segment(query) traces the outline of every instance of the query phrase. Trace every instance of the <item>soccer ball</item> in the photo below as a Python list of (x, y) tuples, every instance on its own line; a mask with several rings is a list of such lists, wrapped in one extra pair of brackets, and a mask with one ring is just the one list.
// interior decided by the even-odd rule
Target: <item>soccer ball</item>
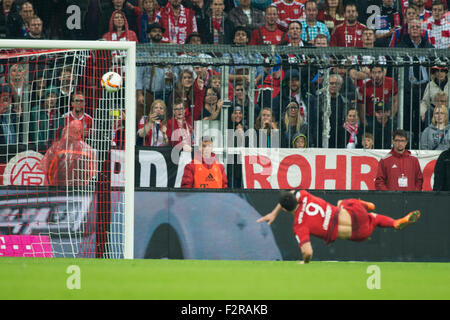
[(118, 73), (114, 72), (107, 72), (102, 76), (101, 83), (102, 87), (108, 92), (117, 92), (122, 86), (122, 78)]

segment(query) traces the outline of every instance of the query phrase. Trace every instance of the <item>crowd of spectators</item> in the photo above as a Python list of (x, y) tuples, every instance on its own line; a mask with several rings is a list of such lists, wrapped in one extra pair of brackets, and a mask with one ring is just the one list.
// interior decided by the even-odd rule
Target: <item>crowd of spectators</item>
[[(237, 65), (229, 67), (229, 83), (222, 83), (220, 69), (201, 66), (138, 66), (136, 84), (137, 144), (145, 146), (172, 146), (190, 150), (194, 142), (194, 126), (196, 121), (217, 121), (222, 118), (224, 102), (228, 102), (228, 128), (242, 133), (251, 128), (265, 133), (256, 135), (258, 147), (308, 148), (312, 147), (335, 148), (363, 148), (390, 149), (392, 145), (392, 132), (401, 125), (408, 134), (408, 141), (411, 149), (444, 150), (450, 146), (448, 67), (440, 65), (430, 68), (417, 63), (403, 69), (404, 89), (399, 93), (398, 83), (399, 71), (386, 65), (385, 57), (359, 56), (349, 57), (338, 67), (322, 69), (303, 63), (288, 69), (281, 66), (281, 58), (276, 55), (278, 66), (263, 67), (264, 57), (259, 54), (223, 53)], [(435, 0), (282, 0), (276, 1), (242, 0), (1, 0), (0, 5), (0, 39), (50, 39), (132, 41), (140, 43), (199, 44), (246, 46), (269, 44), (283, 46), (311, 47), (400, 48), (428, 48), (445, 49), (450, 47), (450, 14), (447, 1)], [(36, 79), (32, 101), (42, 101), (41, 105), (30, 105), (28, 118), (31, 124), (23, 129), (21, 95), (25, 70), (22, 64), (9, 63), (3, 68), (0, 91), (0, 145), (10, 148), (19, 141), (29, 141), (37, 146), (37, 150), (45, 151), (60, 134), (61, 128), (72, 120), (82, 120), (84, 127), (83, 138), (89, 137), (93, 116), (86, 109), (88, 93), (74, 91), (71, 70), (61, 70), (56, 88)], [(209, 59), (208, 53), (184, 52), (183, 56), (196, 56)], [(170, 57), (174, 53), (150, 51), (153, 56)], [(111, 59), (111, 68), (121, 57), (118, 51)], [(30, 129), (28, 140), (18, 135)], [(399, 114), (399, 98), (404, 104), (403, 112)], [(260, 66), (249, 68), (244, 65), (251, 62)]]

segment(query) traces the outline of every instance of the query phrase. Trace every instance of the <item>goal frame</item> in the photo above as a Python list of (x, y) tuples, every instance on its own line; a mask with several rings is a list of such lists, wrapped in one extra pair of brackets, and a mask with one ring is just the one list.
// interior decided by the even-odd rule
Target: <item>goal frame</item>
[(135, 88), (136, 70), (136, 43), (129, 41), (85, 41), (63, 40), (22, 40), (2, 39), (0, 43), (1, 48), (6, 49), (22, 48), (23, 49), (50, 49), (83, 50), (121, 50), (126, 51), (126, 56), (125, 60), (127, 79), (134, 79), (130, 81), (125, 81), (125, 109), (126, 113), (125, 148), (125, 166), (124, 199), (124, 232), (123, 255), (124, 259), (133, 259), (134, 255), (134, 214), (135, 154), (135, 148), (136, 116), (134, 111), (136, 102)]

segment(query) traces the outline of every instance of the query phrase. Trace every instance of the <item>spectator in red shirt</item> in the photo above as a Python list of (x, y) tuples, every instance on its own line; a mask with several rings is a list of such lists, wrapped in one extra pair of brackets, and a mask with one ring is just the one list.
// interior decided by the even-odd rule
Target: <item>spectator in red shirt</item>
[(128, 21), (124, 13), (120, 10), (115, 10), (111, 16), (109, 24), (109, 30), (104, 36), (103, 34), (103, 39), (110, 41), (132, 41), (139, 42), (136, 34), (133, 30), (129, 29)]
[(405, 131), (401, 130), (396, 130), (393, 134), (393, 149), (383, 158), (379, 160), (377, 176), (375, 180), (375, 186), (376, 190), (388, 190), (411, 191), (422, 191), (423, 177), (422, 172), (417, 158), (411, 155), (410, 151), (406, 149), (408, 141)]
[(190, 147), (193, 143), (193, 134), (194, 122), (200, 119), (203, 106), (204, 96), (204, 81), (198, 77), (194, 83), (194, 106), (186, 105), (185, 101), (180, 97), (175, 97), (173, 104), (173, 117), (171, 117), (167, 123), (167, 129), (166, 133), (169, 140), (170, 144), (186, 151), (191, 151)]
[(75, 120), (81, 120), (83, 127), (83, 138), (86, 139), (90, 134), (93, 123), (93, 118), (89, 114), (85, 113), (85, 95), (81, 92), (77, 92), (73, 94), (71, 102), (71, 110), (63, 116), (64, 122), (64, 126), (67, 126), (71, 122)]
[(284, 33), (277, 25), (278, 15), (278, 10), (275, 6), (271, 5), (271, 6), (267, 7), (265, 13), (265, 24), (261, 28), (253, 29), (251, 36), (250, 45), (257, 45), (270, 44), (275, 45), (279, 44), (283, 41), (283, 37)]
[(279, 1), (274, 1), (272, 5), (276, 7), (278, 11), (278, 20), (277, 22), (281, 30), (286, 31), (288, 26), (290, 22), (296, 20), (298, 21), (305, 18), (305, 14), (304, 12), (305, 8), (303, 4), (299, 1), (295, 0), (277, 0)]
[(335, 28), (333, 33), (331, 37), (330, 46), (335, 47), (362, 47), (362, 32), (366, 27), (362, 24), (358, 22), (358, 13), (356, 4), (352, 3), (347, 3), (345, 6), (345, 22)]
[(366, 124), (374, 115), (374, 105), (379, 101), (387, 102), (391, 101), (392, 105), (392, 119), (396, 116), (398, 108), (398, 89), (396, 81), (390, 77), (386, 77), (386, 69), (383, 67), (375, 66), (371, 68), (372, 78), (364, 81), (363, 86), (358, 88), (358, 93), (359, 97), (358, 102), (358, 108), (360, 119)]
[(325, 23), (329, 30), (329, 33), (332, 34), (335, 28), (339, 25), (344, 22), (344, 9), (342, 0), (325, 0), (323, 8), (318, 12), (317, 20)]
[(181, 4), (181, 0), (169, 0), (164, 8), (161, 9), (161, 17), (160, 24), (165, 30), (164, 38), (169, 40), (169, 42), (177, 44), (184, 44), (186, 40), (190, 33), (198, 31), (195, 13), (192, 9), (187, 8)]

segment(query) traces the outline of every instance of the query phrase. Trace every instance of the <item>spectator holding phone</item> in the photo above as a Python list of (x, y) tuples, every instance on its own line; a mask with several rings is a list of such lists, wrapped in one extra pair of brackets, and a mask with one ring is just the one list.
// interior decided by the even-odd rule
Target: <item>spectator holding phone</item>
[(164, 101), (158, 99), (153, 102), (150, 108), (149, 116), (144, 116), (139, 123), (139, 128), (137, 134), (137, 140), (138, 144), (142, 144), (144, 146), (168, 146), (169, 144), (167, 133), (167, 109), (166, 105)]

